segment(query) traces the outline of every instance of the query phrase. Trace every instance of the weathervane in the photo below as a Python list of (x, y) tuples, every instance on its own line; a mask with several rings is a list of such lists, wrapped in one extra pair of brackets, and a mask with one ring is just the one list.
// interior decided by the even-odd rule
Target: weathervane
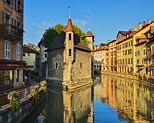
[(70, 18), (70, 6), (68, 6), (69, 11), (68, 16), (69, 20)]

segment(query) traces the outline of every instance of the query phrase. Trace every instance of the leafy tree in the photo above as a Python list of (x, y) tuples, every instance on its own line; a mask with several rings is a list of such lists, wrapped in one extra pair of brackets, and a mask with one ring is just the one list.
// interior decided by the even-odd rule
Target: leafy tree
[[(60, 33), (64, 28), (65, 26), (62, 24), (57, 24), (51, 28), (45, 30), (44, 34), (43, 35), (43, 39), (42, 37), (43, 42), (47, 48), (52, 42)], [(85, 33), (80, 29), (81, 28), (75, 25), (73, 25), (73, 26), (75, 33), (77, 33), (82, 40), (86, 43), (87, 46), (88, 44), (88, 43), (85, 38)]]
[(43, 39), (42, 37), (43, 42), (47, 48), (51, 43), (59, 34), (62, 30), (63, 30), (64, 26), (63, 24), (57, 24), (51, 28), (45, 30), (44, 34), (43, 35)]

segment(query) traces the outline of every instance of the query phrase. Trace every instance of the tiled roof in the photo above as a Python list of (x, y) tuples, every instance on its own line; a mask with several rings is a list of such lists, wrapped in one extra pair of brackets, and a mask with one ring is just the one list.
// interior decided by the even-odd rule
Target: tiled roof
[(40, 53), (36, 50), (32, 49), (28, 47), (23, 46), (23, 52), (28, 53), (34, 53), (38, 54)]
[(74, 47), (88, 51), (92, 52), (91, 51), (91, 49), (86, 46), (86, 45), (78, 35), (74, 33), (73, 26), (71, 19), (68, 19), (68, 24), (67, 25), (62, 32), (58, 35), (56, 39), (51, 43), (46, 51), (48, 51), (61, 48), (65, 48), (65, 44), (66, 46), (65, 41), (66, 32), (68, 31), (72, 31), (74, 36)]
[(68, 19), (68, 21), (67, 25), (64, 29), (63, 31), (66, 32), (70, 31), (74, 32), (72, 21), (71, 19)]
[(94, 36), (90, 30), (85, 34), (85, 36), (90, 37), (94, 37)]
[[(66, 32), (62, 31), (58, 36), (51, 44), (48, 48), (47, 51), (48, 51), (61, 48), (65, 48), (65, 38)], [(86, 46), (86, 44), (81, 40), (83, 39), (79, 39), (81, 38), (76, 34), (74, 34), (74, 47), (82, 49), (87, 51), (91, 51), (91, 49)]]
[(41, 49), (39, 47), (33, 44), (32, 44), (28, 43), (30, 44), (24, 45), (24, 47), (29, 47), (27, 48), (32, 49), (38, 51)]

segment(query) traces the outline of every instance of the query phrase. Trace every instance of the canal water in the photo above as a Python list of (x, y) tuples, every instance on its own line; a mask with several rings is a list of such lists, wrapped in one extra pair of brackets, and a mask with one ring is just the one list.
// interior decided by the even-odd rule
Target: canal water
[(90, 86), (79, 88), (73, 91), (64, 91), (59, 88), (53, 87), (49, 87), (47, 91), (47, 99), (41, 103), (39, 107), (32, 112), (24, 121), (24, 123), (134, 123), (132, 122), (141, 123), (154, 123), (154, 85), (149, 83), (123, 78), (111, 76), (103, 75), (95, 77), (94, 84), (93, 86)]

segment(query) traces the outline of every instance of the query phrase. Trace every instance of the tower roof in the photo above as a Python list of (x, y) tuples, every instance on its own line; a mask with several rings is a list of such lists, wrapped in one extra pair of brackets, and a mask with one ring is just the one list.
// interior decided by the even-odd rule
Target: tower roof
[(72, 21), (69, 17), (68, 22), (66, 26), (63, 31), (66, 32), (70, 31), (74, 32)]
[(94, 37), (94, 36), (90, 30), (85, 34), (85, 36), (90, 37)]

